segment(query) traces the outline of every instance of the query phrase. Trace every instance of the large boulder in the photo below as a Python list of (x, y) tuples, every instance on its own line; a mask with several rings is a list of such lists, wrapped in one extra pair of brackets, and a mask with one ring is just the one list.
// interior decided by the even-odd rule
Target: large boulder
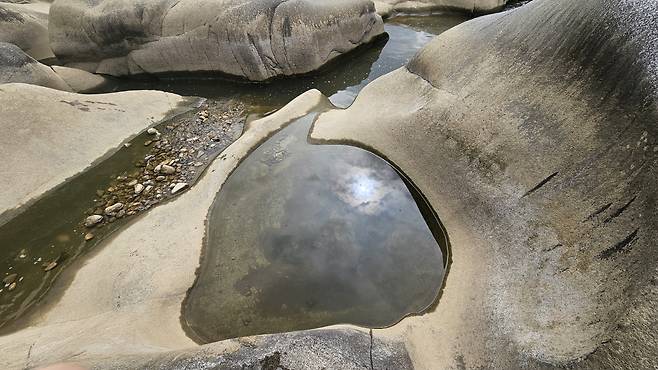
[(436, 10), (451, 10), (472, 13), (489, 13), (501, 10), (509, 0), (373, 0), (378, 13), (383, 16), (389, 16), (397, 12), (404, 13), (413, 13), (426, 12)]
[(307, 73), (316, 70), (340, 55), (348, 52), (383, 33), (383, 25), (370, 0), (341, 0), (323, 1), (301, 0), (155, 0), (138, 2), (127, 0), (57, 0), (52, 6), (50, 14), (50, 43), (58, 58), (65, 63), (93, 72), (117, 76), (127, 75), (190, 72), (203, 72), (220, 73), (255, 80), (265, 80), (273, 77)]
[(658, 173), (658, 46), (658, 3), (610, 0), (538, 0), (506, 13), (474, 19), (441, 34), (406, 66), (367, 85), (350, 109), (325, 113), (319, 117), (311, 137), (320, 141), (357, 143), (380, 153), (401, 168), (427, 197), (443, 221), (452, 243), (452, 262), (437, 310), (425, 316), (406, 320), (394, 328), (373, 333), (404, 338), (417, 368), (550, 368), (556, 365), (579, 369), (646, 369), (658, 367), (658, 247), (657, 177)]
[(12, 44), (0, 42), (0, 84), (9, 83), (25, 83), (43, 86), (66, 91), (71, 91), (70, 86), (57, 74), (49, 67), (42, 64), (23, 52), (20, 48)]
[(28, 4), (17, 4), (0, 2), (0, 42), (5, 42), (14, 44), (23, 50), (32, 57), (38, 60), (53, 58), (54, 55), (49, 45), (48, 22), (48, 18), (50, 3), (40, 2)]
[(87, 96), (59, 91), (38, 86), (22, 84), (0, 84), (0, 157), (4, 159), (0, 162), (0, 189), (0, 224), (11, 216), (12, 211), (33, 200), (84, 170), (95, 162), (119, 148), (123, 142), (161, 120), (192, 104), (192, 99), (158, 91), (137, 91)]

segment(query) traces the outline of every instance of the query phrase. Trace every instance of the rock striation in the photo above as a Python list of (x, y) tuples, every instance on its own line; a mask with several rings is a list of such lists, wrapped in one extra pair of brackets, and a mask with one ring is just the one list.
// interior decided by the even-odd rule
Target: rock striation
[(50, 35), (51, 45), (57, 57), (68, 65), (92, 72), (117, 76), (189, 72), (206, 73), (219, 73), (259, 81), (275, 77), (307, 73), (318, 69), (337, 57), (371, 41), (383, 32), (383, 23), (370, 0), (334, 0), (330, 1), (294, 0), (162, 0), (143, 2), (124, 0), (57, 0), (50, 10)]
[(490, 13), (502, 10), (509, 0), (373, 0), (378, 13), (384, 17), (390, 16), (396, 13), (412, 13), (427, 12), (437, 10), (444, 10), (474, 13)]

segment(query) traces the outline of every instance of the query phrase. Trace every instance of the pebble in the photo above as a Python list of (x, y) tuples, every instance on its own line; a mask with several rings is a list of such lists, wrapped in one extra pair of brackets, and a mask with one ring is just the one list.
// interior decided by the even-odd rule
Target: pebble
[(137, 194), (141, 194), (144, 190), (145, 189), (144, 185), (138, 183), (134, 185), (134, 193)]
[(98, 224), (103, 220), (103, 216), (99, 215), (92, 215), (88, 217), (87, 217), (85, 221), (85, 226), (88, 227), (92, 227)]
[(93, 239), (95, 237), (94, 234), (90, 233), (86, 233), (88, 234), (85, 234), (84, 239), (85, 241), (89, 241)]
[(21, 259), (23, 259), (27, 257), (27, 251), (26, 249), (22, 249), (19, 254), (18, 257)]
[(44, 271), (49, 271), (55, 268), (58, 264), (56, 261), (53, 261), (49, 263), (44, 267)]
[(154, 128), (149, 128), (147, 131), (148, 134), (153, 135), (158, 135), (160, 134), (158, 130)]
[(133, 187), (138, 184), (138, 181), (137, 180), (133, 180), (126, 185)]
[(152, 144), (153, 141), (149, 140), (148, 140), (144, 142), (144, 146), (148, 146)]
[(16, 273), (14, 273), (7, 276), (3, 279), (3, 283), (7, 284), (11, 284), (15, 282), (18, 276)]
[(123, 203), (116, 203), (106, 208), (105, 209), (104, 211), (106, 215), (111, 215), (123, 209), (124, 206)]
[(167, 174), (174, 174), (176, 171), (177, 170), (173, 167), (169, 165), (162, 165), (160, 169), (159, 170), (160, 173)]
[(178, 183), (176, 184), (175, 184), (171, 191), (171, 194), (175, 194), (179, 192), (188, 186), (188, 184), (186, 183)]
[(17, 284), (18, 283), (14, 282), (10, 284), (8, 288), (8, 291), (11, 291), (15, 289), (17, 285)]

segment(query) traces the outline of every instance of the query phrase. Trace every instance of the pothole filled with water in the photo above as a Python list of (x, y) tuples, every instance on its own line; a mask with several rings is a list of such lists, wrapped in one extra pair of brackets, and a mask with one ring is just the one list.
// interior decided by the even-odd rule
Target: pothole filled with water
[(209, 213), (206, 240), (197, 280), (184, 304), (183, 320), (191, 337), (201, 342), (212, 342), (228, 338), (305, 329), (343, 323), (369, 327), (386, 327), (410, 314), (421, 313), (434, 303), (442, 284), (446, 241), (437, 219), (422, 211), (423, 203), (416, 203), (419, 196), (386, 161), (367, 151), (351, 146), (309, 144), (306, 139), (316, 113), (296, 121), (269, 139), (244, 160), (222, 187)]

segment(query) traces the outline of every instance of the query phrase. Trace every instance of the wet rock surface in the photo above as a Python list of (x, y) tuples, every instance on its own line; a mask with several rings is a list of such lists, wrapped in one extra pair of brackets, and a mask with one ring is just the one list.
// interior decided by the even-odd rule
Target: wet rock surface
[(334, 58), (372, 40), (383, 32), (383, 25), (371, 2), (363, 0), (342, 0), (327, 2), (304, 0), (173, 0), (152, 1), (146, 4), (123, 0), (90, 1), (86, 0), (59, 0), (51, 8), (49, 26), (51, 45), (58, 58), (65, 63), (93, 72), (117, 76), (177, 72), (198, 72), (219, 73), (254, 80), (265, 80), (273, 77), (307, 73), (316, 70)]

